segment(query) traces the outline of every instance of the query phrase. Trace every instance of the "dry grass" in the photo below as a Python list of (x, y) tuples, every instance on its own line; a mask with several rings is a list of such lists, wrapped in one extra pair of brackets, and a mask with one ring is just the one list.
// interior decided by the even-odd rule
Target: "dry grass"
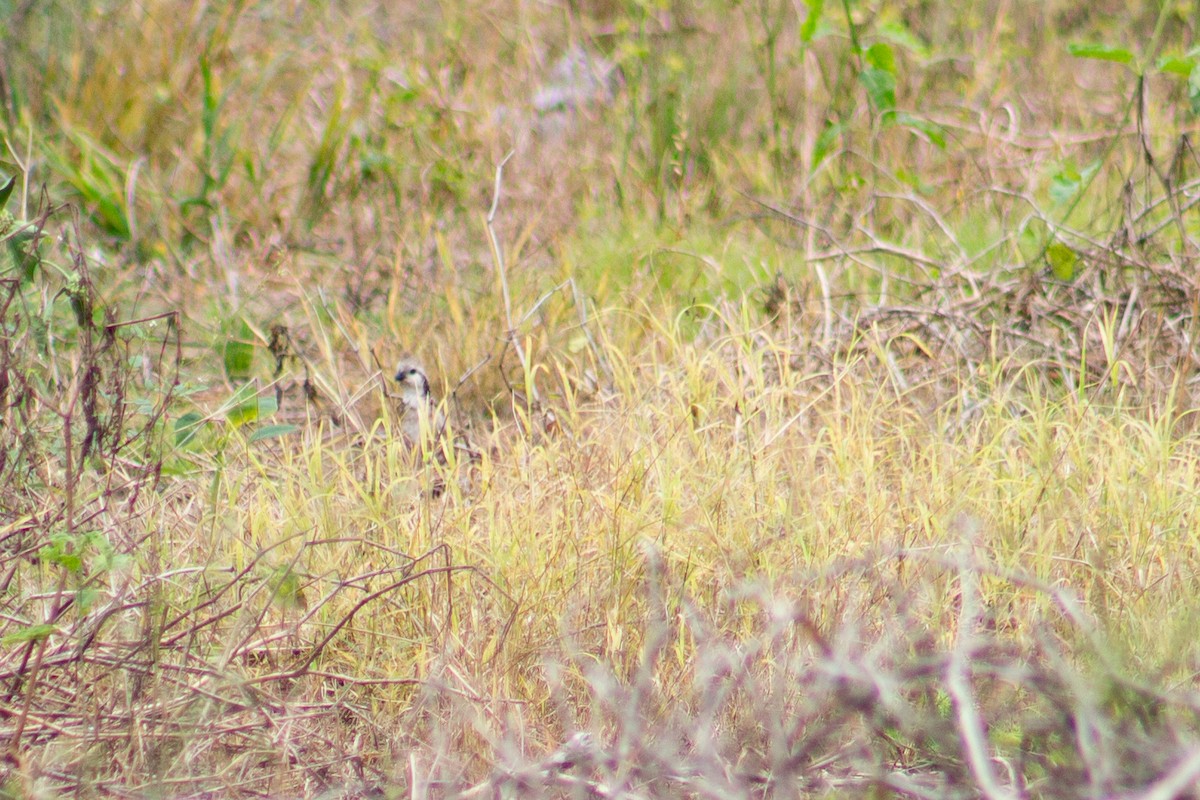
[[(1185, 85), (1150, 57), (1189, 49), (1193, 22), (1180, 14), (1112, 9), (996, 2), (962, 10), (911, 3), (831, 4), (814, 30), (791, 3), (663, 9), (607, 1), (559, 8), (507, 2), (407, 6), (151, 3), (135, 7), (13, 4), (0, 44), (1, 127), (17, 181), (0, 277), (0, 722), (5, 796), (686, 797), (1186, 797), (1200, 772), (1194, 693), (1199, 445), (1192, 416), (1197, 308), (1192, 122)], [(398, 438), (387, 370), (408, 352), (424, 359), (456, 433), (480, 454), (411, 452)], [(534, 114), (529, 99), (571, 43), (618, 63), (621, 79), (567, 114)], [(1068, 41), (1119, 41), (1127, 25), (1147, 44), (1142, 85), (1124, 65), (1067, 56)], [(897, 99), (889, 114), (863, 69), (889, 70)]]

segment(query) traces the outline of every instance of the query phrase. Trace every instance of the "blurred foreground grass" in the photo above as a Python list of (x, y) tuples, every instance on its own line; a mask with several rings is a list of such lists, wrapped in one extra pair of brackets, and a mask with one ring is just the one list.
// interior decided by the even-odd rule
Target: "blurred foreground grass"
[[(823, 3), (309, 4), (146, 1), (140, 5), (0, 2), (0, 89), (8, 194), (0, 278), (0, 589), (5, 793), (9, 796), (991, 797), (1181, 796), (1197, 778), (1197, 443), (1192, 409), (1197, 337), (1194, 10), (1177, 3)], [(423, 359), (451, 421), (480, 457), (413, 452), (400, 440), (388, 372), (403, 353)]]

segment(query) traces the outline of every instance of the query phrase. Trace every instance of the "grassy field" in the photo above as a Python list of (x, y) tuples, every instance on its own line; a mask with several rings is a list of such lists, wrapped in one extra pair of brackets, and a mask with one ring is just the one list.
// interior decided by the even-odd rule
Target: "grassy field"
[[(453, 0), (443, 3), (0, 0), (0, 715), (0, 797), (649, 798), (1193, 798), (1200, 778), (1200, 442), (1192, 404), (1200, 374), (1200, 163), (1193, 149), (1200, 103), (1199, 11), (1190, 3), (875, 0), (738, 2)], [(424, 363), (448, 430), (414, 447), (404, 437), (393, 367), (402, 356)]]

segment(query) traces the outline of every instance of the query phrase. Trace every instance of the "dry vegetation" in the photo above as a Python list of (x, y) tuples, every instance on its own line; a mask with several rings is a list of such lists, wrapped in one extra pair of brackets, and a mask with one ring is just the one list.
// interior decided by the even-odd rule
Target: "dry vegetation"
[[(1196, 9), (1181, 3), (884, 0), (711, 2), (469, 0), (443, 3), (0, 0), (0, 187), (0, 325), (0, 796), (9, 797), (757, 798), (762, 797), (1167, 798), (1195, 796), (1200, 770), (1197, 620), (1200, 613), (1200, 447), (1191, 400), (1200, 376), (1200, 165), (1190, 143), (1200, 102)], [(404, 353), (425, 361), (454, 428), (479, 454), (412, 452), (400, 440), (388, 369)], [(586, 52), (585, 90), (551, 108), (557, 63)]]

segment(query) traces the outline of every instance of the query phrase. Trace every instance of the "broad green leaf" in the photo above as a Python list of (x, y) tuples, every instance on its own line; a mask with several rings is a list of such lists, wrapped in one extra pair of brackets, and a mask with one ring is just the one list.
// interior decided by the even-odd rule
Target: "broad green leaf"
[(873, 67), (888, 73), (892, 75), (896, 74), (895, 54), (893, 48), (885, 42), (878, 42), (868, 47), (864, 54), (867, 63)]
[(238, 381), (249, 379), (251, 372), (255, 347), (249, 342), (235, 339), (231, 339), (226, 342), (224, 350), (224, 366), (227, 377), (231, 380)]
[(1050, 197), (1056, 204), (1065, 205), (1073, 201), (1080, 192), (1089, 182), (1100, 166), (1098, 160), (1086, 167), (1082, 172), (1073, 165), (1069, 163), (1063, 166), (1051, 179), (1049, 190)]
[(226, 409), (249, 402), (257, 396), (257, 387), (251, 383), (246, 383), (237, 387), (230, 397), (223, 405), (221, 410), (223, 413)]
[(895, 107), (895, 76), (890, 72), (873, 67), (869, 67), (860, 72), (860, 79), (866, 89), (870, 101), (873, 108), (882, 113), (891, 112)]
[(12, 176), (0, 189), (0, 210), (3, 210), (15, 187), (15, 176)]
[(248, 400), (235, 404), (226, 414), (226, 418), (229, 423), (236, 426), (266, 418), (275, 413), (278, 409), (277, 401), (272, 395), (262, 397), (253, 397)]
[(75, 592), (75, 601), (80, 613), (86, 613), (101, 596), (98, 590), (93, 587), (82, 587)]
[(259, 406), (256, 398), (255, 400), (232, 407), (226, 414), (226, 420), (232, 425), (239, 426), (245, 423), (257, 420), (259, 415)]
[(815, 141), (811, 159), (811, 167), (814, 171), (824, 160), (834, 144), (841, 135), (844, 127), (842, 124), (827, 124)]
[(27, 285), (34, 279), (38, 267), (42, 262), (35, 240), (36, 236), (32, 230), (24, 229), (11, 236), (7, 242), (13, 262), (19, 269), (22, 283)]
[(1077, 169), (1073, 167), (1065, 167), (1052, 177), (1049, 192), (1052, 200), (1059, 205), (1070, 202), (1079, 191), (1081, 177)]
[(931, 55), (929, 47), (901, 22), (897, 21), (881, 23), (875, 28), (878, 35), (906, 49), (921, 58), (927, 58)]
[(806, 3), (807, 7), (807, 15), (800, 28), (800, 37), (803, 42), (808, 43), (813, 39), (815, 33), (824, 9), (824, 0), (810, 0)]
[(285, 436), (293, 433), (299, 430), (299, 426), (292, 424), (277, 424), (264, 426), (256, 430), (249, 438), (250, 443)]
[(1196, 64), (1195, 58), (1184, 56), (1162, 56), (1156, 63), (1156, 70), (1159, 72), (1173, 74), (1183, 77), (1189, 77)]
[(1050, 244), (1046, 252), (1046, 256), (1054, 276), (1058, 279), (1064, 281), (1071, 281), (1075, 277), (1076, 269), (1079, 259), (1075, 251), (1063, 243), (1057, 241)]
[(1068, 46), (1068, 52), (1072, 55), (1077, 57), (1108, 61), (1125, 64), (1132, 64), (1135, 58), (1134, 54), (1126, 48), (1117, 47), (1100, 43), (1073, 43)]
[(133, 556), (117, 552), (105, 538), (97, 544), (97, 552), (92, 562), (96, 572), (106, 572), (116, 569), (123, 569), (133, 564)]
[(44, 623), (27, 626), (4, 636), (0, 641), (3, 645), (7, 646), (43, 640), (56, 632), (56, 626)]
[(193, 440), (203, 425), (204, 417), (199, 412), (192, 411), (184, 414), (174, 422), (175, 442), (177, 447), (184, 447)]
[(77, 550), (67, 551), (62, 542), (55, 542), (40, 549), (38, 555), (42, 561), (64, 567), (68, 572), (77, 573), (81, 571), (83, 566), (83, 558)]

